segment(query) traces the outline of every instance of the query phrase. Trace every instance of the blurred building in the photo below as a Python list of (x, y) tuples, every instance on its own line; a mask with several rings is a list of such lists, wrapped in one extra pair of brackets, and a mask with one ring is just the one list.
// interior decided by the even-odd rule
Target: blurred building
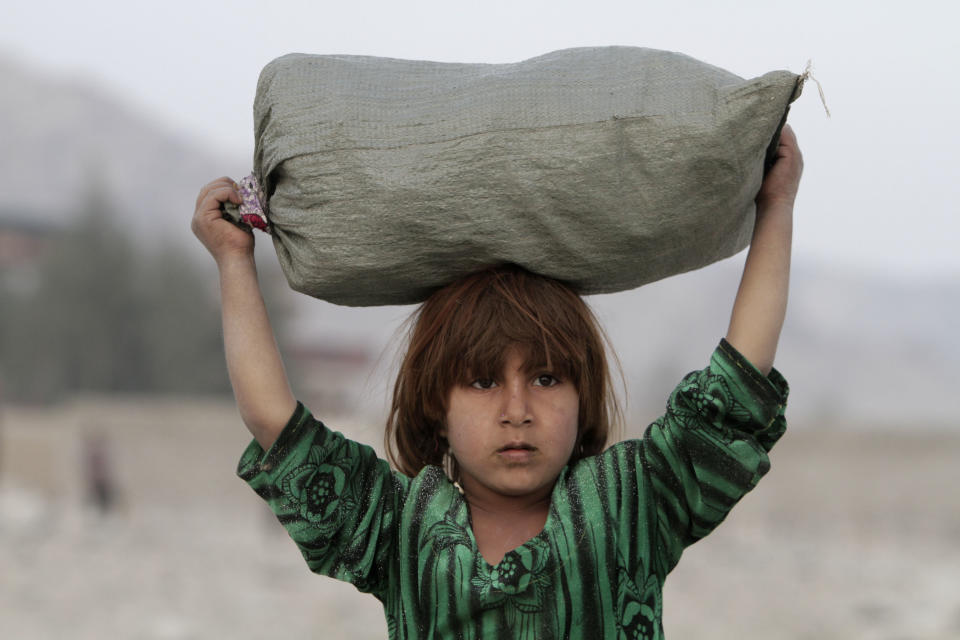
[[(325, 418), (349, 416), (365, 413), (364, 407), (370, 403), (364, 400), (369, 394), (369, 377), (374, 362), (368, 351), (358, 346), (326, 344), (299, 345), (286, 350), (285, 358), (294, 373), (296, 392), (300, 400), (313, 410), (322, 413)], [(381, 407), (370, 407), (372, 413)]]

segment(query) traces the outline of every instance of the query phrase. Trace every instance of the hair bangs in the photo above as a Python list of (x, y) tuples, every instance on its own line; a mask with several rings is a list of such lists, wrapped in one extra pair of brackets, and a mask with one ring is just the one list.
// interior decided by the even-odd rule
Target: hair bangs
[(445, 358), (440, 368), (447, 374), (447, 379), (468, 383), (480, 378), (496, 378), (502, 371), (509, 352), (519, 350), (528, 370), (547, 372), (565, 379), (578, 378), (580, 368), (576, 363), (582, 362), (585, 354), (577, 330), (567, 322), (556, 322), (565, 319), (559, 310), (550, 308), (556, 291), (543, 290), (543, 284), (552, 284), (547, 280), (524, 282), (508, 271), (463, 292), (447, 324)]

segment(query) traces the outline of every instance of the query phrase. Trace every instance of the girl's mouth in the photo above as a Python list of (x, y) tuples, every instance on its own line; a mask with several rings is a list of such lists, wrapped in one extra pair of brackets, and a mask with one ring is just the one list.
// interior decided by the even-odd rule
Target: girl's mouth
[(497, 452), (501, 457), (510, 462), (523, 462), (528, 460), (534, 455), (536, 448), (526, 443), (520, 442), (514, 442), (501, 447)]

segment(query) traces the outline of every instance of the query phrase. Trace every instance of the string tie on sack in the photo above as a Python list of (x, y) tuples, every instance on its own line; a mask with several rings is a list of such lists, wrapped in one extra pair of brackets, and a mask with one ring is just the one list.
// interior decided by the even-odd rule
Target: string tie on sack
[(812, 60), (808, 60), (806, 68), (801, 77), (801, 81), (804, 82), (808, 79), (812, 80), (816, 83), (821, 101), (826, 114), (828, 118), (831, 117), (830, 111), (826, 104), (824, 93), (820, 83), (813, 75), (813, 65)]

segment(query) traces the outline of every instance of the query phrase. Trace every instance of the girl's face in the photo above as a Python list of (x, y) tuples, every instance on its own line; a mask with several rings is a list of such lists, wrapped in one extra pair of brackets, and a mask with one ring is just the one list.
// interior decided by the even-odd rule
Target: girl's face
[(455, 386), (450, 390), (444, 435), (459, 466), (462, 486), (469, 497), (493, 499), (505, 497), (548, 496), (560, 472), (572, 455), (578, 432), (579, 393), (572, 382), (555, 377), (550, 371), (531, 369), (519, 350), (511, 349), (506, 358), (503, 371), (494, 379), (481, 379)]

